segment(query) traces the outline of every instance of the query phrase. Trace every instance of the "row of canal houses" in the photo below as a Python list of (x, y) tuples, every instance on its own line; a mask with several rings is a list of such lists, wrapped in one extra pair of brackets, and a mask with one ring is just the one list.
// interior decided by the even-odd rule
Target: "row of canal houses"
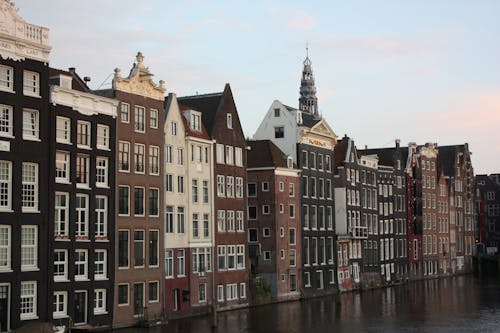
[(229, 84), (219, 93), (180, 97), (166, 92), (165, 81), (155, 83), (139, 52), (128, 75), (115, 68), (111, 89), (90, 90), (87, 77), (81, 78), (74, 69), (64, 70), (49, 67), (49, 30), (23, 21), (10, 1), (2, 0), (0, 30), (0, 331), (8, 331), (34, 321), (90, 329), (156, 324), (172, 318), (249, 306), (259, 302), (288, 300), (470, 271), (475, 238), (473, 172), (467, 144), (441, 147), (434, 144), (400, 146), (397, 140), (394, 148), (358, 149), (350, 137), (339, 138), (319, 112), (310, 57), (304, 61), (298, 109), (274, 100), (251, 141), (245, 138)]

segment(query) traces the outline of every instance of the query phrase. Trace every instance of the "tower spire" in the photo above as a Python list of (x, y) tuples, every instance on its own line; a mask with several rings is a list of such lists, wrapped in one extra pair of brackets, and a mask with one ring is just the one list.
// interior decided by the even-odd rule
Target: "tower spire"
[(316, 90), (312, 68), (312, 63), (309, 57), (309, 45), (310, 44), (306, 43), (306, 57), (303, 63), (303, 68), (301, 82), (300, 90), (299, 107), (300, 110), (318, 116), (318, 107), (316, 94)]

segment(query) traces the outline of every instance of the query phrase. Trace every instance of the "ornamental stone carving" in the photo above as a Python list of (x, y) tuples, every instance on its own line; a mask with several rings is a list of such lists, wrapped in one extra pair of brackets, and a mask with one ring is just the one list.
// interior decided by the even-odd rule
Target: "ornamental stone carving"
[(163, 101), (165, 97), (165, 93), (166, 89), (164, 80), (160, 80), (158, 85), (154, 83), (152, 79), (153, 75), (150, 71), (149, 68), (144, 66), (144, 57), (141, 52), (138, 52), (136, 58), (136, 63), (134, 63), (128, 77), (122, 77), (121, 70), (116, 67), (113, 82), (113, 89), (116, 90), (139, 95)]

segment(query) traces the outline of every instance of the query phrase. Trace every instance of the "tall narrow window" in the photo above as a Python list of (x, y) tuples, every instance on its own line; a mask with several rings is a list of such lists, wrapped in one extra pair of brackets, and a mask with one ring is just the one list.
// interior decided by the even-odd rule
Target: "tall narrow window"
[(134, 187), (134, 215), (139, 216), (144, 216), (144, 188), (142, 187)]
[[(12, 106), (11, 106), (0, 104), (0, 136), (5, 136), (9, 137), (12, 136), (13, 122), (13, 110)], [(0, 73), (1, 71), (1, 66), (0, 68)]]
[(154, 109), (150, 109), (150, 127), (155, 129), (158, 128), (158, 110)]
[(107, 187), (108, 185), (108, 159), (104, 157), (96, 157), (96, 186), (101, 187)]
[(233, 127), (233, 125), (232, 114), (228, 113), (227, 116), (227, 127), (228, 129), (232, 129)]
[(203, 180), (203, 203), (208, 203), (209, 201), (209, 193), (208, 180)]
[(177, 210), (177, 232), (180, 233), (184, 233), (185, 231), (185, 212), (184, 207), (178, 207)]
[(11, 266), (11, 227), (4, 225), (0, 225), (0, 272), (3, 271), (10, 270)]
[(121, 122), (128, 123), (129, 123), (129, 118), (130, 108), (129, 104), (123, 103), (121, 103), (121, 109), (120, 116)]
[(88, 225), (89, 217), (88, 211), (89, 207), (88, 202), (88, 195), (78, 194), (76, 196), (76, 229), (75, 234), (77, 238), (83, 238), (83, 237), (87, 238), (88, 234)]
[(38, 110), (23, 109), (23, 139), (32, 140), (39, 140), (39, 114)]
[(23, 162), (22, 165), (22, 211), (38, 211), (38, 164), (34, 163), (29, 163)]
[(198, 221), (199, 216), (198, 213), (194, 213), (192, 216), (192, 234), (193, 238), (198, 238), (199, 236), (199, 219)]
[(135, 230), (134, 233), (134, 267), (140, 267), (144, 266), (144, 231), (142, 230)]
[(95, 199), (96, 199), (95, 204), (95, 234), (96, 238), (107, 238), (107, 196), (98, 195)]
[(158, 266), (159, 264), (159, 255), (158, 257), (159, 249), (159, 231), (157, 230), (150, 230), (149, 233), (149, 253), (148, 264), (150, 267), (153, 266)]
[(185, 276), (185, 251), (183, 250), (178, 250), (177, 253), (177, 262), (178, 260), (177, 269), (177, 275), (180, 276)]
[(34, 318), (37, 314), (37, 281), (21, 281), (20, 300), (20, 316), (21, 320), (26, 319)]
[(208, 238), (209, 236), (209, 214), (203, 214), (203, 236), (204, 238)]
[(234, 197), (234, 177), (232, 176), (227, 176), (226, 191), (226, 197), (230, 198)]
[(145, 146), (142, 144), (137, 144), (137, 142), (134, 146), (134, 154), (135, 172), (138, 173), (144, 173), (145, 171), (145, 165), (144, 167), (145, 161)]
[(11, 67), (0, 65), (0, 90), (4, 91), (13, 92), (13, 80), (14, 72), (12, 67)]
[(193, 179), (192, 182), (192, 202), (194, 203), (198, 203), (198, 181), (197, 179)]
[(236, 177), (236, 185), (235, 190), (236, 198), (242, 198), (243, 196), (243, 178), (241, 177)]
[(94, 294), (94, 308), (93, 310), (94, 314), (102, 314), (106, 313), (106, 289), (95, 289)]
[(74, 265), (75, 273), (75, 280), (86, 280), (88, 277), (88, 255), (87, 250), (76, 250), (75, 253), (75, 261)]
[(91, 129), (91, 124), (88, 122), (82, 121), (78, 121), (77, 124), (77, 145), (80, 146), (89, 148), (91, 143), (90, 137)]
[(159, 216), (159, 189), (155, 188), (150, 188), (149, 191), (149, 216), (153, 216), (155, 217)]
[(119, 171), (130, 171), (130, 144), (129, 142), (119, 141), (119, 146), (118, 163)]
[(149, 174), (154, 175), (159, 175), (159, 147), (155, 146), (150, 146), (149, 149)]
[(173, 250), (168, 249), (166, 250), (165, 251), (165, 274), (167, 278), (170, 277), (170, 278), (174, 276), (174, 270), (173, 261), (174, 259)]
[(21, 269), (24, 270), (34, 269), (38, 268), (38, 262), (37, 257), (38, 251), (38, 239), (37, 226), (22, 226), (21, 241)]
[(76, 180), (77, 186), (81, 186), (88, 187), (89, 183), (89, 171), (90, 167), (89, 162), (89, 156), (87, 155), (79, 155), (81, 154), (77, 155), (76, 164)]
[(68, 212), (69, 208), (68, 193), (60, 193), (56, 192), (55, 197), (55, 227), (54, 229), (56, 237), (66, 237), (69, 235), (68, 230), (68, 220), (69, 216)]
[(130, 199), (130, 190), (128, 186), (119, 186), (119, 192), (118, 190), (119, 200), (118, 214), (121, 215), (129, 215), (130, 211), (129, 209)]
[(63, 250), (58, 249), (54, 250), (54, 263), (53, 267), (54, 271), (53, 275), (54, 281), (67, 281), (68, 277), (68, 261), (67, 250)]
[(119, 268), (128, 268), (129, 264), (129, 231), (127, 230), (119, 230), (118, 233), (118, 264)]
[(240, 166), (239, 167), (243, 166), (243, 157), (242, 148), (236, 147), (235, 148), (235, 162), (236, 166)]
[(60, 143), (71, 143), (71, 121), (69, 118), (61, 117), (57, 117), (56, 120), (56, 141)]
[(135, 106), (134, 109), (134, 128), (136, 132), (144, 132), (145, 130), (145, 108), (140, 106)]
[(102, 149), (108, 150), (109, 149), (109, 145), (110, 131), (109, 126), (99, 124), (98, 126), (97, 124), (97, 148)]
[(174, 211), (173, 206), (166, 206), (165, 211), (165, 232), (168, 233), (173, 233), (174, 231)]
[(107, 251), (103, 249), (98, 249), (100, 250), (95, 250), (94, 272), (94, 277), (96, 280), (100, 280), (108, 278), (107, 277)]
[(30, 71), (24, 71), (23, 76), (23, 93), (24, 95), (35, 96), (40, 96), (40, 82), (39, 73), (34, 72)]

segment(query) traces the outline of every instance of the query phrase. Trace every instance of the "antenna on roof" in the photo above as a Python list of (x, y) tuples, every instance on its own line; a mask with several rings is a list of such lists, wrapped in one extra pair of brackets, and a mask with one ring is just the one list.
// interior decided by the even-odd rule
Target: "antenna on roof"
[(107, 80), (113, 75), (115, 74), (113, 73), (112, 73), (107, 76), (109, 77), (106, 77), (104, 81), (101, 83), (97, 89), (97, 90), (99, 89), (104, 85), (105, 85)]
[(309, 44), (307, 40), (306, 42), (306, 57), (308, 57), (308, 53), (309, 47), (308, 46)]

